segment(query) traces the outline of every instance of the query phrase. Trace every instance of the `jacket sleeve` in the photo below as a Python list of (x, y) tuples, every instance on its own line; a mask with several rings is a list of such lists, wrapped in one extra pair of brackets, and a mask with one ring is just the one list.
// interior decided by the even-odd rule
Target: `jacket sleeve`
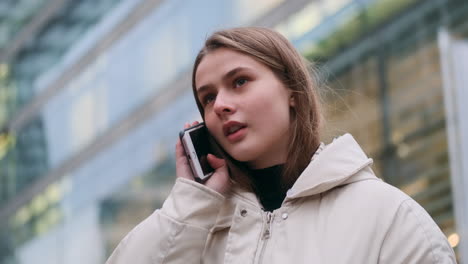
[(445, 236), (426, 211), (417, 203), (412, 199), (406, 199), (400, 206), (387, 233), (382, 245), (380, 253), (379, 262), (381, 264), (393, 263), (428, 264), (456, 263), (455, 255)]
[(105, 264), (115, 264), (132, 263), (136, 264), (181, 263), (200, 263), (202, 254), (209, 231), (215, 222), (222, 203), (224, 200), (224, 196), (201, 184), (186, 179), (178, 178), (169, 196), (164, 203), (161, 209), (157, 210), (150, 216), (133, 229), (120, 243)]

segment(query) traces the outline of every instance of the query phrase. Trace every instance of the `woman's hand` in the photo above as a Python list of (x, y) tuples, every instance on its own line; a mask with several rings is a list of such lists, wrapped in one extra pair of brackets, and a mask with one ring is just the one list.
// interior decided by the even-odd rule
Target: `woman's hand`
[[(215, 170), (213, 174), (204, 184), (208, 187), (222, 194), (226, 194), (230, 190), (231, 186), (231, 182), (229, 176), (228, 169), (225, 160), (218, 158), (212, 154), (208, 154), (207, 159), (211, 167)], [(179, 177), (188, 179), (195, 180), (187, 158), (184, 152), (184, 150), (181, 142), (179, 138), (176, 144), (176, 176)], [(184, 127), (185, 129), (191, 127), (187, 122)], [(192, 126), (196, 125), (200, 122), (193, 122)]]

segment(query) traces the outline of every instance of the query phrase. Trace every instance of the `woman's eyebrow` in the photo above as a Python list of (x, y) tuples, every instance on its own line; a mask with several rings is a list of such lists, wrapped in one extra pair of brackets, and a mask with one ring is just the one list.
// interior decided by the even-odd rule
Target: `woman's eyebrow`
[(213, 86), (210, 84), (206, 84), (208, 85), (204, 85), (196, 89), (196, 91), (197, 95), (202, 93), (206, 91), (207, 90), (208, 90)]
[[(249, 68), (245, 67), (237, 67), (233, 69), (224, 74), (222, 78), (223, 82), (224, 82), (229, 79), (236, 75), (238, 73), (242, 71), (249, 71)], [(205, 84), (207, 85), (203, 85), (196, 89), (197, 93), (198, 94), (202, 93), (206, 90), (210, 89), (212, 86), (212, 84)]]
[(248, 68), (244, 67), (237, 67), (233, 69), (226, 73), (223, 77), (223, 81), (224, 81), (231, 78), (239, 72), (246, 70), (248, 70)]

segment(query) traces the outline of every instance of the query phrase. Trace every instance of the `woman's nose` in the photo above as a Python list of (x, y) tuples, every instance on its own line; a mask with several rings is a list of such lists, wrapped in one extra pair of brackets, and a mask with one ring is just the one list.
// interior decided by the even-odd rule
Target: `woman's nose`
[(214, 105), (214, 110), (216, 114), (221, 115), (231, 114), (235, 112), (235, 108), (233, 104), (232, 100), (230, 100), (229, 96), (225, 95), (219, 93), (216, 98)]

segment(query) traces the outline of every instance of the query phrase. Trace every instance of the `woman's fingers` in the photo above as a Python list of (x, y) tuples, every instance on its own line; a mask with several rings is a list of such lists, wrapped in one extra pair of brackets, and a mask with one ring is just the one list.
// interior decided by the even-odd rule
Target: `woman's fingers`
[[(189, 179), (194, 180), (194, 177), (187, 159), (184, 149), (180, 140), (179, 138), (176, 144), (176, 176)], [(199, 123), (196, 121), (191, 124), (187, 121), (184, 125), (184, 129), (187, 129)]]
[(180, 139), (178, 139), (176, 145), (176, 158), (177, 160), (180, 156), (181, 157), (185, 156), (184, 150), (181, 142)]
[(208, 162), (212, 168), (216, 170), (225, 165), (226, 163), (224, 159), (217, 158), (217, 157), (212, 154), (208, 154), (207, 157)]
[(199, 124), (199, 122), (197, 121), (193, 121), (195, 122), (191, 122), (193, 123), (191, 124), (187, 122), (184, 124), (184, 129), (186, 129), (194, 126)]
[[(222, 194), (226, 194), (231, 188), (231, 183), (227, 166), (225, 160), (218, 158), (211, 154), (207, 154), (207, 160), (210, 165), (215, 171), (214, 173), (204, 184), (208, 187)], [(194, 180), (194, 177), (180, 139), (176, 142), (176, 173), (177, 177), (181, 177), (189, 179)], [(196, 121), (191, 123), (184, 123), (184, 129), (186, 129), (199, 124), (200, 122)]]
[(176, 144), (176, 176), (189, 179), (194, 180), (194, 178), (184, 150), (181, 142), (179, 138)]
[(206, 185), (207, 186), (222, 194), (226, 194), (229, 190), (231, 185), (228, 169), (225, 160), (218, 158), (212, 154), (208, 154), (207, 159), (210, 165), (215, 171), (213, 175), (207, 180)]
[[(194, 180), (193, 174), (189, 165), (187, 157), (186, 157), (184, 149), (180, 140), (179, 138), (176, 144), (176, 176)], [(199, 124), (199, 123), (200, 122), (196, 121), (191, 124), (187, 121), (184, 125), (184, 129), (190, 128), (192, 126)]]

